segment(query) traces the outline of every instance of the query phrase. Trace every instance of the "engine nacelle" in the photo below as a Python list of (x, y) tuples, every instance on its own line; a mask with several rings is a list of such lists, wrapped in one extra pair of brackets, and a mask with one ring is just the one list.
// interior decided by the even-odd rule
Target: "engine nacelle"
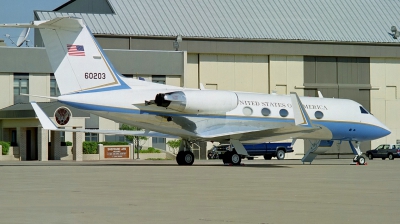
[(236, 93), (228, 91), (206, 90), (187, 90), (185, 91), (179, 91), (167, 93), (161, 93), (157, 94), (155, 98), (155, 102), (157, 106), (164, 107), (178, 111), (190, 113), (209, 113), (207, 114), (225, 113), (232, 110), (236, 108), (238, 104), (238, 98)]

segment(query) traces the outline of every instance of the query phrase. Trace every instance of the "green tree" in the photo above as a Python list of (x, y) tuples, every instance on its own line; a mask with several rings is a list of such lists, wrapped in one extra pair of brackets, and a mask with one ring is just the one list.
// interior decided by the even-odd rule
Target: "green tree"
[(175, 140), (169, 140), (167, 143), (167, 145), (171, 148), (172, 148), (174, 154), (177, 154), (179, 147), (181, 143), (181, 139), (177, 139)]
[[(126, 140), (133, 143), (135, 148), (137, 145), (138, 142), (140, 147), (141, 146), (148, 140), (148, 137), (143, 136), (139, 136), (125, 135)], [(137, 127), (128, 125), (126, 124), (122, 124), (120, 128), (120, 130), (138, 131), (142, 130), (142, 129)]]

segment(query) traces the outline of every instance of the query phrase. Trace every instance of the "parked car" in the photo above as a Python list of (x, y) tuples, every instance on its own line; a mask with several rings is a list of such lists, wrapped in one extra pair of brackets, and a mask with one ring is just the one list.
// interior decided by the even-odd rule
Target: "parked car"
[(389, 160), (393, 160), (395, 158), (400, 158), (400, 144), (381, 144), (383, 145), (379, 145), (376, 149), (369, 150), (365, 153), (367, 157), (371, 160), (374, 158), (382, 158), (382, 160), (386, 160), (384, 159), (389, 158)]
[(243, 145), (247, 151), (250, 156), (251, 157), (246, 157), (250, 160), (251, 160), (256, 156), (263, 156), (265, 160), (271, 160), (273, 156), (274, 158), (275, 156), (278, 160), (282, 160), (285, 158), (285, 154), (287, 153), (291, 153), (293, 152), (292, 143), (290, 142), (283, 142), (273, 143), (267, 142), (269, 143), (251, 144), (245, 144)]
[[(278, 160), (282, 160), (285, 158), (285, 154), (293, 152), (293, 149), (290, 142), (281, 142), (277, 143), (271, 143), (249, 144), (245, 144), (243, 145), (249, 155), (246, 159), (253, 160), (255, 156), (263, 156), (265, 160), (271, 160), (275, 156)], [(208, 159), (223, 159), (224, 152), (234, 150), (234, 147), (231, 149), (229, 144), (222, 144), (214, 147), (208, 151)], [(241, 159), (246, 158), (242, 155)]]

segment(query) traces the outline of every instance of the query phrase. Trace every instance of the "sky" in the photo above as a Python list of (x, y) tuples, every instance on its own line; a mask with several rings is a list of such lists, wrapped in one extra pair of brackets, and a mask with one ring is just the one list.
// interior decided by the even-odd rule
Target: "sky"
[[(33, 10), (40, 10), (51, 11), (69, 1), (67, 0), (0, 0), (0, 24), (9, 23), (28, 23), (32, 21), (34, 17)], [(0, 28), (0, 39), (4, 40), (7, 46), (13, 46), (12, 42), (4, 35), (9, 34), (11, 39), (16, 43), (20, 34), (23, 29), (13, 28)], [(32, 29), (27, 39), (30, 40), (28, 43), (30, 47), (33, 47), (34, 39), (33, 31)]]

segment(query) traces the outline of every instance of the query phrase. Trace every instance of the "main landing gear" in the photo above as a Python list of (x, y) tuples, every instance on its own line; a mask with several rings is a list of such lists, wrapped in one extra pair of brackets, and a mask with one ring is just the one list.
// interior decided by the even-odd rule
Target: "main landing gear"
[(176, 162), (177, 160), (178, 165), (192, 165), (194, 161), (194, 155), (191, 148), (190, 143), (188, 140), (182, 139), (181, 144), (179, 148), (179, 151), (176, 157)]
[(362, 155), (362, 153), (360, 149), (360, 142), (356, 142), (356, 146), (355, 148), (351, 141), (349, 141), (350, 146), (353, 152), (356, 156), (353, 158), (353, 162), (355, 162), (359, 164), (360, 165), (365, 165), (365, 159)]

